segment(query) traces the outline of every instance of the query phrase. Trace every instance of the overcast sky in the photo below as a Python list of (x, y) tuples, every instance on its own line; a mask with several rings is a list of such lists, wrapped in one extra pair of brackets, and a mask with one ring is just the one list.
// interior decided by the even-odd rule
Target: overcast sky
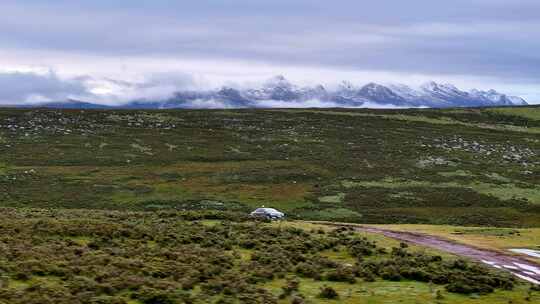
[(293, 81), (305, 84), (321, 83), (330, 86), (346, 79), (360, 86), (371, 81), (387, 83), (392, 82), (416, 85), (429, 80), (453, 83), (462, 88), (496, 89), (502, 92), (523, 97), (531, 103), (540, 103), (540, 0), (459, 0), (445, 1), (423, 0), (332, 1), (322, 0), (207, 0), (185, 1), (147, 0), (114, 1), (106, 0), (26, 0), (22, 1), (0, 0), (0, 103), (17, 103), (70, 98), (95, 99), (101, 102), (115, 102), (137, 97), (161, 98), (181, 88), (201, 88), (255, 83), (280, 73)]

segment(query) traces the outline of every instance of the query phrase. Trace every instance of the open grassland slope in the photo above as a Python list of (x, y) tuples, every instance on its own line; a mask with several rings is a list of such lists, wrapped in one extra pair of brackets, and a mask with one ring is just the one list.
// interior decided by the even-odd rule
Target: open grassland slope
[(398, 110), (347, 110), (343, 109), (171, 111), (117, 111), (13, 109), (0, 109), (0, 205), (11, 207), (48, 207), (129, 210), (223, 210), (247, 212), (262, 205), (283, 209), (291, 218), (372, 223), (444, 224), (490, 226), (540, 226), (540, 107), (521, 107), (498, 109)]

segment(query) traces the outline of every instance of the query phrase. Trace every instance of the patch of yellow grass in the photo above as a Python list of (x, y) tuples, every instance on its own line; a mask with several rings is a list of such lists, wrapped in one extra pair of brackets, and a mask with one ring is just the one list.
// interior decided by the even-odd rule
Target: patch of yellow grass
[(78, 237), (70, 237), (68, 238), (74, 242), (79, 245), (84, 246), (88, 245), (92, 240), (90, 237), (76, 236)]

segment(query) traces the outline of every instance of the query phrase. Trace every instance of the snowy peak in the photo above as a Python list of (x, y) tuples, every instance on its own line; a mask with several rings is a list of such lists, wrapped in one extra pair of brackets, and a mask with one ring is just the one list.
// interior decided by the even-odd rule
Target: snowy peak
[(516, 96), (509, 96), (500, 93), (492, 89), (487, 91), (483, 91), (475, 89), (473, 89), (470, 93), (473, 97), (487, 101), (485, 102), (490, 102), (494, 105), (525, 105), (527, 104), (524, 99)]
[(205, 102), (215, 107), (217, 102), (225, 107), (236, 107), (240, 108), (259, 107), (276, 104), (280, 106), (300, 107), (304, 104), (321, 104), (337, 107), (362, 107), (368, 105), (372, 107), (432, 107), (437, 108), (460, 107), (498, 106), (524, 105), (528, 104), (522, 98), (509, 96), (499, 93), (494, 90), (483, 91), (474, 89), (469, 92), (461, 90), (451, 84), (441, 84), (434, 82), (429, 82), (415, 89), (403, 84), (384, 85), (372, 83), (359, 87), (348, 81), (344, 81), (334, 90), (328, 90), (322, 85), (303, 87), (295, 85), (282, 76), (275, 76), (264, 82), (259, 87), (242, 90), (226, 87), (213, 91), (191, 92), (187, 91), (178, 93), (161, 106), (165, 108), (181, 107), (204, 107)]
[(520, 97), (516, 96), (507, 96), (507, 99), (510, 101), (511, 105), (528, 105), (527, 101), (524, 99)]
[(500, 106), (523, 105), (527, 105), (526, 101), (519, 97), (503, 95), (492, 89), (485, 91), (474, 89), (468, 92), (460, 90), (455, 86), (451, 84), (439, 84), (435, 82), (428, 82), (420, 87), (420, 91), (424, 94), (423, 99), (430, 98), (433, 100), (437, 99), (446, 103), (445, 107), (452, 106), (461, 107), (484, 106)]
[(359, 90), (357, 95), (377, 103), (398, 105), (402, 105), (406, 103), (406, 99), (397, 94), (389, 88), (385, 86), (374, 83), (369, 83), (363, 87)]
[(294, 87), (291, 82), (290, 82), (282, 75), (278, 75), (269, 79), (264, 83), (263, 87), (269, 89), (276, 89), (278, 88), (291, 90)]
[(417, 91), (406, 85), (400, 84), (392, 84), (387, 87), (389, 88), (396, 94), (406, 99), (417, 98), (423, 96), (422, 92)]
[(342, 81), (338, 86), (336, 92), (334, 93), (338, 96), (342, 98), (346, 98), (353, 99), (355, 98), (358, 92), (358, 88), (348, 81)]
[(433, 81), (425, 84), (421, 86), (421, 90), (423, 90), (426, 94), (431, 95), (442, 97), (451, 97), (455, 98), (457, 97), (462, 98), (467, 97), (468, 93), (460, 90), (455, 86), (451, 84), (439, 84)]
[(327, 99), (328, 95), (328, 93), (324, 86), (320, 85), (316, 85), (315, 87), (307, 87), (300, 89), (300, 93), (303, 97), (303, 99)]
[(256, 100), (269, 100), (290, 101), (294, 100), (300, 97), (298, 93), (298, 89), (282, 75), (278, 75), (269, 79), (263, 83), (262, 87), (259, 88), (249, 89), (244, 92), (244, 95), (248, 98)]
[(345, 91), (353, 91), (357, 90), (356, 86), (350, 82), (348, 81), (342, 81), (338, 86), (338, 90)]
[(326, 104), (341, 107), (361, 107), (367, 104), (371, 106), (426, 107), (444, 108), (449, 107), (505, 106), (527, 104), (522, 98), (509, 96), (499, 93), (494, 90), (483, 91), (474, 89), (469, 92), (461, 90), (451, 84), (442, 84), (431, 81), (422, 85), (417, 89), (401, 84), (381, 85), (373, 82), (359, 87), (348, 81), (344, 81), (334, 90), (330, 91), (321, 85), (305, 87), (295, 85), (283, 76), (279, 75), (269, 79), (256, 88), (241, 90), (225, 87), (215, 91), (197, 92), (178, 92), (175, 96), (174, 103), (187, 104), (195, 100), (199, 103), (206, 100), (221, 102), (228, 107), (258, 107), (267, 103), (296, 106), (300, 104), (316, 101)]
[(239, 102), (241, 102), (248, 103), (249, 101), (245, 99), (242, 95), (240, 91), (233, 88), (227, 87), (222, 87), (217, 93), (216, 91), (215, 97), (216, 97), (223, 100), (235, 100)]
[[(464, 91), (451, 84), (440, 84), (432, 81), (424, 84), (417, 89), (401, 84), (395, 84), (383, 85), (371, 82), (361, 87), (344, 80), (336, 89), (328, 90), (323, 85), (305, 86), (297, 86), (283, 76), (279, 75), (271, 78), (257, 87), (245, 89), (225, 87), (214, 90), (178, 91), (170, 98), (163, 100), (136, 100), (119, 107), (123, 108), (217, 108), (221, 107), (226, 108), (279, 107), (304, 107), (308, 106), (325, 107), (408, 107), (430, 107), (437, 108), (527, 105), (526, 101), (519, 97), (506, 95), (491, 89), (486, 91), (474, 89), (470, 91)], [(68, 106), (86, 108), (91, 108), (95, 104), (88, 103), (71, 105), (68, 101), (64, 103), (51, 103), (51, 107), (57, 107)]]

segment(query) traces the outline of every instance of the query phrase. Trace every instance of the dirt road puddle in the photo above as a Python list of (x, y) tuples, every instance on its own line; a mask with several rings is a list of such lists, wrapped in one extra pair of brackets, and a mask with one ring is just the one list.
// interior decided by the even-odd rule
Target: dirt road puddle
[(534, 284), (540, 284), (540, 265), (521, 257), (494, 251), (474, 247), (457, 243), (453, 241), (429, 235), (416, 233), (395, 231), (370, 227), (352, 226), (357, 230), (366, 232), (377, 233), (402, 241), (433, 248), (460, 256), (476, 260), (495, 268), (507, 271), (522, 279)]

